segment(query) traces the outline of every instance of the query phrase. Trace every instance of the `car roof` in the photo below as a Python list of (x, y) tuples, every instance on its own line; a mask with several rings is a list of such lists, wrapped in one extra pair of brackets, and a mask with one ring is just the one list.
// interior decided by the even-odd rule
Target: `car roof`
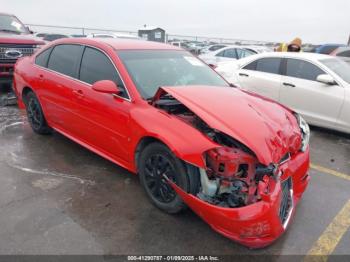
[(67, 38), (65, 39), (61, 39), (54, 42), (56, 44), (84, 44), (89, 45), (100, 44), (109, 46), (116, 50), (184, 50), (175, 46), (163, 43), (148, 41), (130, 39), (106, 38)]
[(324, 59), (331, 58), (331, 56), (322, 54), (305, 52), (266, 52), (268, 53), (264, 53), (253, 55), (254, 56), (249, 56), (249, 58), (268, 57), (272, 57), (291, 58), (296, 58), (314, 60), (320, 60)]

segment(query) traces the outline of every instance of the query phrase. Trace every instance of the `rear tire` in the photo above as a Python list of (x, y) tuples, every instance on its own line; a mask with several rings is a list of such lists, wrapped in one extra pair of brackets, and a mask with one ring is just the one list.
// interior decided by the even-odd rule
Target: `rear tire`
[(34, 132), (38, 133), (39, 134), (50, 134), (52, 133), (52, 129), (48, 126), (39, 101), (37, 97), (34, 92), (31, 91), (26, 94), (25, 99), (25, 105), (29, 123)]
[(147, 146), (141, 153), (138, 165), (139, 175), (140, 181), (147, 195), (155, 206), (165, 212), (173, 214), (183, 210), (187, 207), (179, 195), (178, 196), (169, 183), (164, 179), (163, 174), (165, 174), (171, 180), (186, 192), (193, 194), (199, 193), (199, 173), (197, 168), (186, 164), (175, 156), (165, 145), (157, 142), (154, 142)]

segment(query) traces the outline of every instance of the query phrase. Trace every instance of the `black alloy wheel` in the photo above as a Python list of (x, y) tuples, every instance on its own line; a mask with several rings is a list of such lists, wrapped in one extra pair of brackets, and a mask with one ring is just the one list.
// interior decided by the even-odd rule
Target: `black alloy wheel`
[(155, 154), (149, 156), (146, 161), (145, 166), (145, 181), (146, 185), (149, 189), (153, 197), (154, 197), (159, 201), (163, 203), (168, 203), (174, 200), (176, 196), (176, 194), (174, 190), (166, 180), (165, 176), (176, 184), (177, 183), (175, 173), (174, 175), (175, 169), (171, 162), (165, 155), (159, 154)]
[(48, 126), (45, 118), (40, 104), (38, 99), (34, 93), (33, 92), (29, 92), (28, 94), (27, 92), (25, 99), (25, 103), (28, 119), (29, 122), (34, 132), (38, 133), (39, 134), (48, 134), (52, 132), (51, 128)]
[(177, 213), (185, 209), (186, 206), (179, 195), (175, 191), (169, 183), (166, 178), (172, 181), (183, 190), (186, 192), (194, 195), (198, 193), (200, 185), (199, 172), (198, 168), (185, 163), (174, 155), (168, 147), (161, 143), (157, 142), (153, 142), (147, 146), (142, 150), (138, 164), (138, 170), (141, 184), (153, 204), (160, 209), (168, 213)]

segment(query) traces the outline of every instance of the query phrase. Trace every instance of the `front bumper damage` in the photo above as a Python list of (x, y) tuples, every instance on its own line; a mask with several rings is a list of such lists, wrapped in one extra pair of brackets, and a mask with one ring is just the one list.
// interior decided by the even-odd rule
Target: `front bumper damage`
[[(265, 184), (261, 183), (258, 190), (261, 195), (261, 200), (248, 206), (233, 208), (221, 207), (210, 204), (193, 195), (187, 193), (171, 181), (169, 182), (177, 193), (190, 208), (213, 228), (217, 232), (241, 244), (250, 248), (259, 248), (267, 246), (272, 243), (283, 234), (288, 226), (295, 212), (296, 206), (307, 186), (310, 178), (308, 174), (309, 164), (309, 149), (305, 152), (299, 152), (295, 154), (287, 161), (281, 164), (278, 168), (281, 175), (280, 177), (269, 177)], [(289, 178), (291, 181), (291, 187), (288, 194), (291, 198), (289, 206), (283, 206), (283, 197), (287, 196), (283, 193), (282, 186)], [(281, 218), (281, 208), (288, 208), (288, 212), (286, 213), (286, 217)], [(265, 192), (268, 187), (268, 193)]]

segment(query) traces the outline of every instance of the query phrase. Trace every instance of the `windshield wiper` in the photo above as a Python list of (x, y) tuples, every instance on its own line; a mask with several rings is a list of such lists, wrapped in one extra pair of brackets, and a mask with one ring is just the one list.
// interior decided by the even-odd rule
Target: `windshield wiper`
[(6, 32), (11, 33), (22, 34), (20, 33), (22, 32), (13, 30), (7, 29), (0, 29), (0, 32)]

